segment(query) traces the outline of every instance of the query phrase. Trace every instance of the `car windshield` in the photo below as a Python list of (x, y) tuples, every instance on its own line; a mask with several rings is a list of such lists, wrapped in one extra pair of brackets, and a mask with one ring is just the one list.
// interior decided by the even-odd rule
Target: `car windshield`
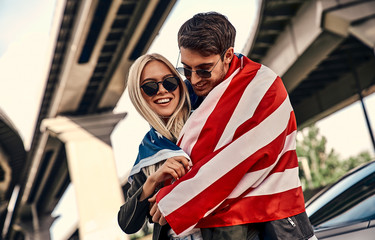
[[(306, 210), (311, 222), (314, 226), (318, 226), (329, 221), (336, 221), (345, 222), (343, 219), (346, 218), (354, 220), (353, 217), (349, 217), (350, 214), (354, 212), (362, 212), (362, 204), (373, 201), (373, 196), (375, 193), (375, 162), (372, 162), (364, 166), (347, 175), (322, 194), (308, 204)], [(337, 220), (336, 216), (341, 216), (343, 220)], [(369, 211), (369, 215), (374, 214)], [(359, 219), (363, 219), (361, 216)]]
[(325, 222), (318, 226), (316, 227), (321, 228), (325, 228), (329, 227), (342, 225), (346, 223), (353, 222), (357, 222), (366, 220), (370, 220), (375, 218), (375, 194), (364, 201), (361, 202), (350, 209), (332, 219)]

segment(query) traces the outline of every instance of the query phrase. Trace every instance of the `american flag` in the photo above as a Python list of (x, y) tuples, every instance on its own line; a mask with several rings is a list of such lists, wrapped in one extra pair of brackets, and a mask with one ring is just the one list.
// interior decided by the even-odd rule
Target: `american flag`
[(248, 223), (270, 221), (284, 218), (298, 214), (305, 211), (303, 195), (298, 174), (298, 161), (295, 150), (296, 124), (294, 113), (285, 88), (280, 78), (271, 70), (265, 66), (254, 62), (243, 56), (235, 56), (224, 81), (214, 88), (199, 107), (193, 113), (182, 130), (178, 144), (190, 157), (193, 163), (192, 169), (183, 177), (172, 185), (162, 188), (157, 195), (159, 209), (175, 232), (180, 235), (193, 228), (203, 228), (236, 225)]
[(132, 176), (141, 171), (141, 169), (158, 163), (166, 160), (167, 158), (179, 156), (183, 156), (190, 160), (189, 156), (178, 146), (158, 132), (152, 127), (145, 135), (139, 147), (137, 158), (130, 172), (128, 180), (130, 182), (132, 182)]

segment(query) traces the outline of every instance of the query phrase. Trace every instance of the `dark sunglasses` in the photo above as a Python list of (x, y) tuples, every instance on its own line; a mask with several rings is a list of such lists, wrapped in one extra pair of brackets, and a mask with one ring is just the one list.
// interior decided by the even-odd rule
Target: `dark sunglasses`
[[(206, 70), (200, 69), (193, 71), (190, 69), (183, 67), (177, 67), (176, 69), (180, 74), (185, 76), (186, 78), (190, 78), (193, 72), (195, 72), (199, 77), (204, 78), (209, 78), (211, 77), (211, 73), (214, 69), (224, 54), (227, 50), (225, 50), (220, 56), (220, 57), (211, 70)], [(178, 63), (180, 55), (180, 53), (177, 62)]]
[(177, 77), (168, 77), (163, 80), (158, 82), (151, 81), (141, 85), (141, 87), (145, 93), (146, 94), (151, 97), (157, 94), (159, 90), (159, 84), (162, 84), (165, 89), (169, 92), (173, 92), (178, 86), (179, 78)]

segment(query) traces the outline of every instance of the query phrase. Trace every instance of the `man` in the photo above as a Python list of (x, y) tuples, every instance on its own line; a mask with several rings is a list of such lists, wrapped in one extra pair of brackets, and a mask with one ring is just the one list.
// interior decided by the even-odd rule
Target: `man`
[(255, 226), (260, 232), (260, 239), (315, 239), (313, 231), (305, 212), (303, 195), (298, 175), (298, 161), (295, 150), (296, 123), (293, 110), (281, 79), (268, 68), (241, 55), (234, 54), (235, 29), (225, 16), (214, 12), (196, 14), (181, 26), (178, 35), (178, 42), (183, 67), (178, 69), (189, 81), (196, 95), (205, 99), (193, 113), (182, 130), (178, 144), (191, 158), (194, 167), (189, 172), (173, 184), (160, 190), (156, 197), (156, 203), (150, 211), (154, 221), (165, 225), (165, 219), (177, 234), (183, 234), (193, 228), (201, 228), (203, 239), (250, 239)]

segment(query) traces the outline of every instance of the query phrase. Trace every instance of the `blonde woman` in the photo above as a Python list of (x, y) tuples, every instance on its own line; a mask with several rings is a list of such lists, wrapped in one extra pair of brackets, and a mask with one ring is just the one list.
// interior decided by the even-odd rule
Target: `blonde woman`
[[(133, 167), (130, 174), (129, 181), (130, 186), (125, 197), (125, 203), (120, 209), (118, 215), (118, 222), (121, 228), (125, 233), (130, 234), (134, 233), (140, 230), (148, 218), (151, 223), (152, 220), (149, 215), (150, 207), (148, 200), (151, 197), (167, 182), (171, 183), (173, 181), (183, 177), (190, 168), (190, 163), (189, 156), (184, 152), (175, 144), (182, 128), (190, 113), (190, 103), (187, 88), (172, 64), (165, 58), (158, 54), (147, 54), (138, 58), (131, 67), (128, 78), (128, 86), (129, 96), (133, 104), (142, 117), (151, 125), (151, 129), (146, 135), (140, 145), (136, 162)], [(188, 236), (182, 237), (177, 237), (170, 228), (168, 224), (163, 226), (154, 223), (153, 240), (162, 239), (201, 239), (200, 230), (195, 228)]]

